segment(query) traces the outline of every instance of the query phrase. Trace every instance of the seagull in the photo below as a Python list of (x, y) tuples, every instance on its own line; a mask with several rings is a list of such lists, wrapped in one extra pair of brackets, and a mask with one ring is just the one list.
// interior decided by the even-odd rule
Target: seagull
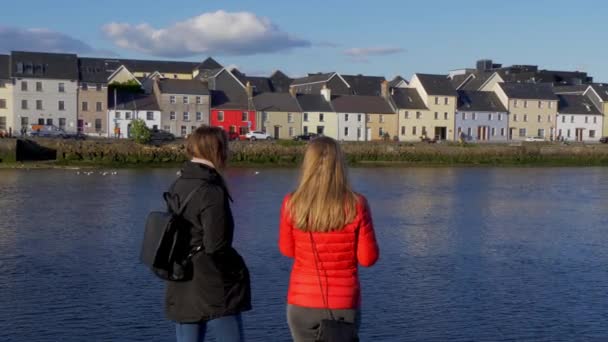
[(261, 172), (257, 171), (254, 171), (256, 172), (253, 174), (257, 175)]

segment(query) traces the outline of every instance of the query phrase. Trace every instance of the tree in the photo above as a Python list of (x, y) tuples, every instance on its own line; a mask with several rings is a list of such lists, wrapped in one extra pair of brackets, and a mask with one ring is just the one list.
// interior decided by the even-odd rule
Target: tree
[(146, 125), (145, 121), (141, 119), (136, 119), (131, 122), (131, 126), (130, 133), (135, 142), (141, 144), (145, 144), (150, 142), (151, 138), (151, 134), (150, 130)]

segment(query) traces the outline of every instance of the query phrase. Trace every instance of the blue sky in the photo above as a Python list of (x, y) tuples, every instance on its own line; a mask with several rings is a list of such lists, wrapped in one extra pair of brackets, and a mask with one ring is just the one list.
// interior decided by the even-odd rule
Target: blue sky
[[(200, 60), (211, 54), (222, 64), (238, 66), (240, 70), (249, 74), (267, 74), (278, 68), (292, 75), (302, 75), (308, 72), (333, 71), (386, 76), (390, 78), (397, 74), (410, 78), (413, 72), (442, 73), (462, 67), (472, 67), (477, 59), (488, 58), (504, 64), (538, 64), (541, 68), (588, 71), (597, 81), (608, 81), (608, 46), (605, 42), (608, 2), (587, 0), (570, 1), (560, 0), (484, 0), (434, 0), (418, 1), (402, 0), (366, 1), (318, 0), (296, 1), (226, 1), (190, 0), (160, 1), (124, 0), (87, 1), (79, 0), (11, 0), (11, 10), (0, 12), (0, 52), (16, 48), (67, 50), (92, 55), (114, 54), (126, 58)], [(218, 19), (229, 19), (231, 24), (218, 24)]]

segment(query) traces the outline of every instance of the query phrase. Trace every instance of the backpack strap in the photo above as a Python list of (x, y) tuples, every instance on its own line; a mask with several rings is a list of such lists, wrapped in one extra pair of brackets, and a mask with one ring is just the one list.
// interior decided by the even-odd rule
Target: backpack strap
[(181, 216), (183, 213), (187, 205), (198, 191), (203, 188), (206, 184), (207, 183), (203, 183), (189, 193), (183, 202), (180, 201), (180, 206), (177, 211), (178, 212), (174, 212), (175, 215)]

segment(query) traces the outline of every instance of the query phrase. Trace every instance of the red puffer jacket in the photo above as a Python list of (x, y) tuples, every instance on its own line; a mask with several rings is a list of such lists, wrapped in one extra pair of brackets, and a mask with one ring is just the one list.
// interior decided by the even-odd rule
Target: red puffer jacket
[[(319, 256), (319, 265), (323, 292), (328, 298), (328, 308), (333, 309), (351, 309), (360, 307), (360, 288), (358, 276), (358, 264), (368, 268), (378, 261), (379, 251), (375, 236), (370, 209), (365, 198), (360, 196), (356, 219), (339, 231), (324, 233), (312, 233)], [(289, 195), (284, 199), (281, 211), (279, 245), (281, 253), (288, 257), (295, 258), (291, 274), (288, 295), (288, 304), (296, 305), (311, 308), (324, 308), (324, 304), (319, 283), (319, 279), (315, 265), (315, 260), (309, 233), (300, 230), (294, 227), (286, 205), (289, 199)]]

